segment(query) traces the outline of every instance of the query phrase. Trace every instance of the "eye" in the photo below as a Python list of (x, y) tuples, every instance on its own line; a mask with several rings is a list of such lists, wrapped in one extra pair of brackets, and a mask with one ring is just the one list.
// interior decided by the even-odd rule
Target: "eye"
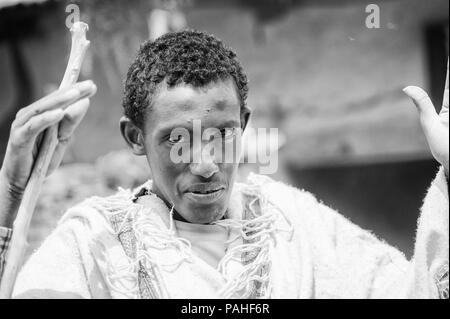
[(173, 144), (180, 143), (184, 142), (185, 140), (184, 136), (182, 135), (175, 135), (173, 136), (169, 136), (168, 141), (168, 142)]
[(235, 128), (223, 128), (225, 129), (221, 129), (220, 132), (223, 139), (228, 139), (234, 137), (236, 130)]

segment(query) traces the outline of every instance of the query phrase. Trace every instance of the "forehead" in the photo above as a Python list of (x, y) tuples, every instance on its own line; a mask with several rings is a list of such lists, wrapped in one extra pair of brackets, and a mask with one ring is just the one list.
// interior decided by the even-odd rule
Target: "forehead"
[(169, 88), (164, 81), (159, 85), (153, 97), (151, 106), (147, 111), (146, 129), (148, 133), (171, 129), (177, 127), (189, 127), (194, 120), (202, 120), (202, 126), (211, 127), (217, 127), (234, 122), (239, 126), (240, 118), (240, 101), (234, 81), (231, 78), (210, 83), (203, 87), (195, 87), (188, 84), (182, 83), (174, 87)]

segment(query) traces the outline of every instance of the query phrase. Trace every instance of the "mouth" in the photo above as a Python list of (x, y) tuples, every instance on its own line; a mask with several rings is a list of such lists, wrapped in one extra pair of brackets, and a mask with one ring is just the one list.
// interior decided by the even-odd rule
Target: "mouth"
[(225, 185), (218, 183), (201, 183), (195, 184), (190, 186), (185, 193), (185, 196), (189, 199), (197, 203), (202, 204), (212, 203), (222, 197), (225, 192)]

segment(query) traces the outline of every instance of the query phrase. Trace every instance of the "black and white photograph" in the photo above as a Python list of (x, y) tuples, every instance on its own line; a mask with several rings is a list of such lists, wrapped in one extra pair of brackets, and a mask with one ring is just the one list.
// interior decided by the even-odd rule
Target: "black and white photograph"
[(0, 299), (178, 299), (169, 309), (180, 318), (274, 317), (278, 312), (269, 299), (449, 299), (449, 0), (0, 0)]

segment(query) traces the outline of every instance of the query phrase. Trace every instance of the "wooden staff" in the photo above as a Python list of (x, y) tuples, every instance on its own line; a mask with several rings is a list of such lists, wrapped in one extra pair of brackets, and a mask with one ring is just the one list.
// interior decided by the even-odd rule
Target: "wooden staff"
[[(38, 197), (49, 167), (52, 158), (58, 142), (58, 124), (47, 129), (44, 133), (43, 139), (29, 179), (14, 223), (12, 236), (10, 246), (8, 250), (4, 271), (0, 287), (0, 298), (6, 299), (11, 297), (18, 272), (22, 266), (25, 253), (28, 246), (27, 240), (27, 236), (31, 220), (34, 212)], [(59, 88), (64, 89), (76, 83), (80, 72), (81, 65), (90, 42), (86, 38), (86, 32), (88, 29), (88, 25), (82, 22), (75, 22), (70, 30), (72, 38), (71, 49), (68, 63), (61, 83)]]

